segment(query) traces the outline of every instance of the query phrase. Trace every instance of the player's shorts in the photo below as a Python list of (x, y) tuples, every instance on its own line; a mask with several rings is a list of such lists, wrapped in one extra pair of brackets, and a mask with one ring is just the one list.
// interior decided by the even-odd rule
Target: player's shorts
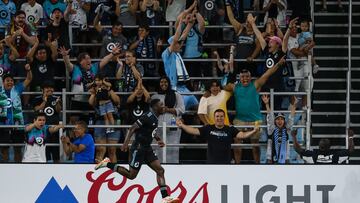
[(140, 170), (142, 164), (149, 164), (154, 161), (157, 160), (158, 160), (158, 158), (151, 147), (149, 147), (143, 148), (145, 147), (134, 148), (132, 147), (130, 151), (131, 155), (130, 156), (129, 166), (134, 169), (136, 170)]
[[(256, 123), (254, 122), (249, 122), (241, 121), (237, 119), (234, 119), (233, 121), (233, 125), (237, 126), (246, 125), (253, 125)], [(259, 130), (259, 131), (255, 133), (255, 134), (250, 137), (251, 140), (259, 140), (261, 134), (261, 130)], [(241, 129), (241, 131), (249, 131), (246, 129)], [(258, 121), (261, 126), (262, 121)]]

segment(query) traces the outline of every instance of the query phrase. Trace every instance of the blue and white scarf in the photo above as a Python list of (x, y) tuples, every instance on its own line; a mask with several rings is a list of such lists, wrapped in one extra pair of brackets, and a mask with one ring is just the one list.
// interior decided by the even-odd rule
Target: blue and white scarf
[[(287, 150), (287, 129), (285, 128), (280, 129), (277, 127), (276, 126), (274, 132), (273, 137), (275, 150), (274, 161), (275, 162), (282, 164), (284, 164), (286, 161), (287, 154), (286, 156)], [(279, 147), (279, 141), (281, 135), (281, 143)], [(281, 130), (281, 134), (280, 136), (280, 132)]]

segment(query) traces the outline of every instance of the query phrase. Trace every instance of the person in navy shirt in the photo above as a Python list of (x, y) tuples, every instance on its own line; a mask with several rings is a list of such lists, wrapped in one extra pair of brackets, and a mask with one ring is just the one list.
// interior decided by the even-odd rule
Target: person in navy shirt
[(75, 141), (71, 142), (69, 137), (65, 136), (62, 136), (61, 139), (63, 143), (64, 152), (68, 155), (70, 155), (73, 151), (74, 155), (74, 162), (77, 163), (94, 163), (95, 147), (94, 141), (91, 135), (87, 133), (87, 124), (83, 121), (77, 121), (74, 129), (73, 129), (75, 137)]

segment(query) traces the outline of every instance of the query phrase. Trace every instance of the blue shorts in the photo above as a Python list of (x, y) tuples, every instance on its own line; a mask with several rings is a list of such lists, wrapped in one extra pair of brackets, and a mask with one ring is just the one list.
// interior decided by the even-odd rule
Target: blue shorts
[[(185, 109), (188, 110), (195, 106), (199, 103), (197, 99), (194, 95), (182, 95), (184, 101)], [(190, 93), (191, 91), (184, 85), (181, 85), (177, 86), (177, 92), (181, 94), (182, 93)]]
[(100, 115), (103, 116), (108, 113), (112, 113), (115, 112), (114, 106), (113, 105), (111, 101), (108, 102), (104, 104), (100, 105), (99, 104)]
[[(119, 128), (115, 129), (115, 132), (111, 133), (106, 133), (106, 128), (95, 128), (94, 131), (94, 139), (104, 139), (114, 141), (118, 141), (120, 139), (121, 135), (120, 130)], [(103, 125), (105, 124), (104, 120), (98, 120), (94, 123), (97, 125)]]

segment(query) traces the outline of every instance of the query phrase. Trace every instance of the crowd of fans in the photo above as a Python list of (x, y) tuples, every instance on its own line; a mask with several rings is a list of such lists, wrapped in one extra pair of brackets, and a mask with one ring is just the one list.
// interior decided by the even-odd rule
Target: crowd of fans
[[(120, 159), (116, 147), (94, 146), (86, 133), (87, 125), (110, 125), (104, 128), (89, 129), (95, 142), (99, 144), (114, 144), (123, 142), (125, 130), (115, 126), (132, 124), (150, 109), (149, 104), (152, 99), (159, 99), (164, 103), (163, 112), (159, 117), (159, 123), (166, 122), (171, 128), (166, 128), (167, 144), (205, 142), (209, 137), (193, 137), (180, 128), (190, 124), (215, 125), (214, 113), (221, 109), (224, 114), (224, 124), (253, 126), (267, 123), (271, 149), (268, 149), (268, 162), (284, 163), (289, 157), (288, 143), (296, 100), (302, 101), (298, 108), (306, 108), (306, 97), (293, 99), (288, 96), (275, 96), (273, 109), (268, 108), (269, 100), (263, 96), (264, 108), (258, 92), (273, 89), (277, 92), (286, 91), (307, 91), (310, 87), (305, 79), (290, 79), (294, 76), (302, 78), (319, 69), (314, 59), (310, 65), (306, 59), (315, 45), (311, 31), (309, 1), (263, 0), (197, 0), (170, 0), (166, 1), (150, 0), (69, 0), (65, 2), (57, 0), (0, 0), (0, 72), (1, 78), (0, 107), (1, 143), (27, 143), (25, 148), (14, 146), (14, 161), (40, 162), (59, 161), (59, 146), (46, 147), (46, 157), (41, 156), (45, 143), (59, 143), (57, 131), (64, 126), (59, 124), (63, 100), (53, 93), (64, 88), (79, 95), (68, 96), (66, 110), (72, 110), (64, 124), (76, 125), (75, 130), (66, 129), (66, 137), (61, 138), (66, 154), (76, 153), (75, 161), (82, 162), (90, 160), (81, 153), (94, 156), (94, 161), (102, 160), (107, 155), (113, 163)], [(258, 145), (261, 133), (248, 127), (240, 129), (246, 137), (232, 128), (230, 137), (239, 137), (234, 143), (243, 143), (243, 138), (251, 137), (251, 143)], [(178, 147), (167, 147), (167, 163), (179, 163), (181, 151)], [(273, 110), (287, 110), (290, 102), (293, 110), (287, 124), (278, 125), (278, 120), (286, 121), (283, 114), (272, 115)], [(1, 161), (9, 162), (9, 147), (1, 146)], [(260, 147), (253, 147), (253, 159), (260, 164)], [(240, 164), (242, 152), (239, 148), (234, 150), (233, 160)], [(270, 115), (266, 122), (259, 110), (266, 109)], [(222, 144), (224, 134), (215, 133), (219, 142), (215, 147)], [(211, 133), (212, 128), (204, 128), (194, 134), (202, 135), (205, 131)], [(25, 128), (6, 128), (6, 125), (25, 125)], [(24, 91), (37, 92), (37, 95), (24, 95)], [(159, 25), (170, 25), (170, 28), (154, 28)], [(23, 113), (24, 110), (34, 110), (36, 116), (30, 113)], [(286, 61), (286, 59), (305, 59), (302, 61)], [(201, 81), (201, 76), (215, 79)], [(208, 25), (218, 25), (220, 28), (207, 28)], [(70, 80), (70, 86), (66, 87), (66, 80)], [(159, 159), (164, 157), (158, 150)], [(212, 46), (206, 46), (207, 43), (216, 43)], [(235, 110), (235, 114), (229, 113), (228, 110)], [(90, 109), (96, 112), (89, 114)]]

